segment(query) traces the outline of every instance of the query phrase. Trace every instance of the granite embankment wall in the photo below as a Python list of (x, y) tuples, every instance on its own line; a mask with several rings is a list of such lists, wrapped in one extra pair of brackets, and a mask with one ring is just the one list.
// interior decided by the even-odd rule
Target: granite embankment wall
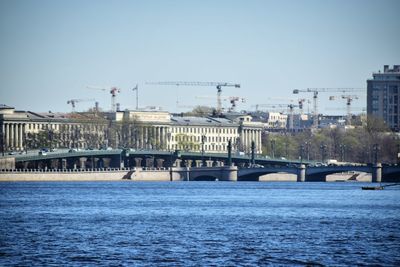
[(168, 170), (144, 170), (140, 169), (130, 170), (122, 170), (114, 169), (116, 170), (93, 171), (87, 170), (65, 171), (51, 171), (53, 170), (45, 171), (19, 171), (17, 170), (0, 172), (0, 182), (31, 181), (118, 181), (122, 180), (141, 181), (179, 181), (183, 179), (182, 174), (175, 172), (171, 172)]

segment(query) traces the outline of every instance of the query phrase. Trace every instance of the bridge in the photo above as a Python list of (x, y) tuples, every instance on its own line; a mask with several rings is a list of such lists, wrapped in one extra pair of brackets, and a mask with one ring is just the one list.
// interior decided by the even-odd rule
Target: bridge
[[(230, 167), (228, 154), (219, 154), (209, 153), (205, 154), (192, 152), (144, 150), (115, 149), (113, 150), (94, 150), (50, 152), (41, 154), (35, 153), (10, 156), (0, 158), (0, 169), (39, 170), (77, 170), (114, 168), (121, 169), (130, 169), (135, 168), (149, 169), (175, 168), (183, 173), (188, 171), (189, 180), (216, 180), (259, 181), (261, 175), (276, 173), (286, 173), (296, 175), (299, 182), (306, 181), (326, 181), (326, 176), (330, 174), (348, 172), (356, 172), (371, 173), (373, 182), (388, 181), (400, 181), (400, 166), (383, 166), (379, 164), (372, 165), (324, 166), (315, 167), (308, 162), (304, 162), (281, 159), (273, 159), (258, 157), (253, 158), (243, 155), (235, 155), (231, 157), (232, 165), (237, 166), (236, 178), (219, 176), (217, 168), (222, 169)], [(215, 169), (211, 175), (211, 168)]]

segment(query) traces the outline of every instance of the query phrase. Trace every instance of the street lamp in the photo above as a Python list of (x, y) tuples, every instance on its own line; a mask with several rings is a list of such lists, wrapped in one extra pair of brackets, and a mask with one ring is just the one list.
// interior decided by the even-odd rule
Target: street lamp
[(306, 142), (305, 142), (307, 157), (308, 162), (310, 159), (310, 142), (308, 141)]
[(373, 144), (374, 161), (375, 165), (376, 164), (378, 163), (378, 153), (380, 149), (378, 144)]
[(321, 157), (323, 163), (325, 160), (326, 155), (326, 151), (327, 145), (323, 144), (321, 144), (320, 147), (321, 153)]
[(304, 147), (303, 143), (300, 147), (300, 154), (299, 152), (300, 156), (300, 164), (304, 163), (303, 162)]
[(272, 158), (275, 158), (275, 140), (271, 140), (271, 146)]
[(204, 156), (204, 151), (205, 153), (204, 149), (204, 145), (206, 140), (206, 136), (204, 135), (201, 136), (202, 152), (201, 150), (202, 156), (202, 167), (205, 167), (206, 166)]
[(340, 158), (341, 162), (344, 162), (345, 160), (345, 152), (346, 146), (345, 144), (341, 144), (340, 147)]

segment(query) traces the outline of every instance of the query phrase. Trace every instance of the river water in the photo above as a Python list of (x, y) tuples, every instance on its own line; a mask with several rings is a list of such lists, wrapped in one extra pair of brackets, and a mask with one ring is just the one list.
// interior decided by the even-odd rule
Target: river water
[(123, 181), (119, 182), (32, 182), (0, 183), (0, 266), (7, 266), (83, 266), (99, 265), (108, 266), (244, 266), (285, 265), (289, 266), (316, 265), (367, 265), (400, 266), (400, 188), (393, 187), (378, 191), (363, 191), (360, 183), (325, 183), (189, 182), (145, 183)]

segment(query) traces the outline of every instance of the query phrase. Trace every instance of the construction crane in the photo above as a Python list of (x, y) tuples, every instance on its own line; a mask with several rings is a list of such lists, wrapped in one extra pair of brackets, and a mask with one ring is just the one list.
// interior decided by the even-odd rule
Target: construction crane
[(221, 99), (222, 87), (231, 87), (240, 88), (240, 84), (231, 83), (225, 82), (195, 82), (175, 81), (168, 81), (164, 82), (148, 82), (145, 84), (164, 85), (187, 86), (213, 86), (217, 88), (217, 104), (216, 113), (221, 115), (222, 111), (222, 101)]
[[(352, 118), (351, 109), (351, 104), (353, 100), (358, 99), (359, 99), (359, 96), (357, 95), (342, 95), (340, 96), (342, 99), (346, 99), (346, 116), (347, 114), (346, 123), (347, 125), (351, 125), (351, 116)], [(331, 96), (330, 95), (329, 100), (335, 100), (337, 99), (336, 96)]]
[(255, 107), (255, 110), (256, 112), (260, 110), (259, 109), (260, 107), (276, 109), (287, 108), (287, 104), (254, 104), (256, 105), (252, 105), (251, 107)]
[(70, 99), (72, 100), (68, 100), (67, 103), (67, 104), (71, 104), (72, 108), (72, 112), (75, 112), (76, 103), (80, 102), (95, 101), (95, 99)]
[(138, 92), (139, 88), (137, 83), (136, 85), (133, 89), (132, 87), (132, 91), (136, 91), (136, 110), (138, 110)]
[[(236, 107), (236, 102), (241, 101), (239, 102), (245, 103), (246, 101), (246, 99), (242, 97), (234, 96), (228, 96), (230, 97), (221, 98), (221, 100), (228, 101), (229, 101), (231, 105), (228, 109), (228, 112), (234, 112)], [(196, 98), (202, 98), (211, 99), (215, 99), (215, 97), (211, 96), (196, 96)], [(221, 110), (222, 112), (222, 107)]]
[(109, 92), (111, 95), (111, 111), (114, 112), (116, 111), (116, 107), (115, 100), (117, 94), (121, 92), (121, 90), (119, 88), (115, 87), (111, 87), (110, 89), (98, 87), (87, 86), (88, 89), (102, 90), (103, 91), (109, 90)]
[(303, 114), (304, 101), (305, 103), (306, 99), (302, 98), (300, 100), (300, 98), (296, 100), (291, 98), (275, 97), (269, 97), (265, 99), (270, 100), (278, 100), (289, 101), (291, 103), (297, 101), (299, 110), (300, 115), (301, 114)]
[(299, 107), (300, 109), (300, 106), (298, 105), (290, 104), (288, 105), (289, 111), (289, 129), (292, 130), (293, 130), (294, 126), (294, 109), (295, 107)]
[(364, 91), (367, 89), (363, 88), (308, 88), (306, 89), (295, 89), (293, 90), (293, 94), (306, 93), (313, 93), (313, 128), (318, 128), (318, 93), (323, 92), (342, 92), (344, 93), (349, 92), (360, 91)]

